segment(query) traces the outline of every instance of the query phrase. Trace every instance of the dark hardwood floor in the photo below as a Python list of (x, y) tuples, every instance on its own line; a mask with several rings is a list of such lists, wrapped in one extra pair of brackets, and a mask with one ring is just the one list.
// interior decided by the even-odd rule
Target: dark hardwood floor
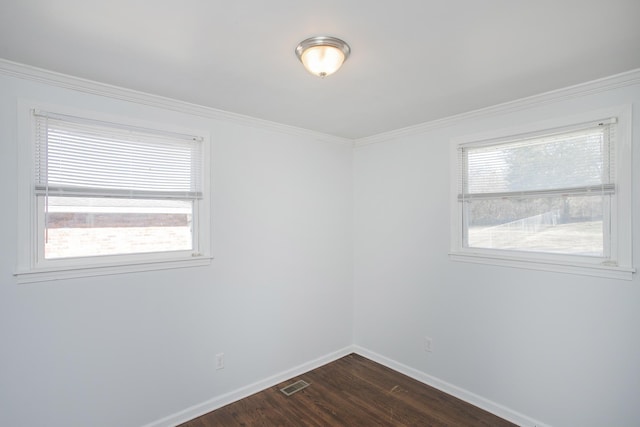
[[(356, 354), (352, 354), (338, 360), (188, 422), (179, 427), (290, 426), (485, 426), (498, 427), (515, 425), (505, 420)], [(279, 390), (299, 379), (306, 381), (310, 386), (288, 397)]]

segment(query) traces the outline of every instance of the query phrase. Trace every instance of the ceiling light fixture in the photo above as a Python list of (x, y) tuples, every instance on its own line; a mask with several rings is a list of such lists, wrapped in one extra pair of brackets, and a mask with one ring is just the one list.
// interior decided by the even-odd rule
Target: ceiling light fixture
[(347, 43), (337, 38), (325, 36), (319, 36), (306, 39), (299, 44), (295, 50), (297, 56), (308, 71), (313, 74), (322, 78), (332, 74), (338, 70), (349, 56), (351, 49)]

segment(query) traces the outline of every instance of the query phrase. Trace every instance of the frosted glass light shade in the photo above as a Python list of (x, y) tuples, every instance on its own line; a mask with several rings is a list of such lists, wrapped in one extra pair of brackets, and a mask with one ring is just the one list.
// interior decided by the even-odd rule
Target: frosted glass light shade
[(339, 69), (350, 54), (350, 48), (346, 43), (339, 39), (331, 37), (314, 37), (301, 42), (296, 49), (296, 53), (298, 57), (308, 71), (313, 74), (320, 77), (325, 77), (334, 73)]
[(345, 57), (342, 51), (332, 46), (315, 46), (304, 51), (301, 57), (301, 60), (306, 69), (311, 73), (321, 77), (324, 77), (332, 74), (340, 68), (344, 61)]

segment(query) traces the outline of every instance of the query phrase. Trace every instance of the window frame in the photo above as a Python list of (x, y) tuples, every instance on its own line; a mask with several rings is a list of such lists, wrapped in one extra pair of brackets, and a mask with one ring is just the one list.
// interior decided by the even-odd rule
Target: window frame
[[(450, 142), (450, 259), (456, 261), (593, 276), (627, 280), (631, 280), (635, 270), (632, 265), (632, 216), (632, 194), (631, 190), (632, 178), (632, 135), (631, 131), (632, 117), (632, 105), (623, 105), (594, 111), (481, 133), (452, 138)], [(605, 259), (585, 256), (520, 251), (501, 249), (473, 248), (464, 246), (463, 205), (458, 200), (459, 179), (461, 179), (460, 166), (458, 160), (458, 150), (460, 146), (489, 144), (506, 139), (525, 139), (534, 135), (596, 121), (616, 117), (615, 166), (615, 177), (616, 193), (611, 196), (610, 215), (610, 259)]]
[[(210, 213), (210, 135), (208, 130), (189, 128), (165, 123), (145, 121), (122, 116), (41, 103), (28, 100), (20, 99), (18, 103), (18, 173), (18, 259), (15, 273), (18, 283), (27, 283), (72, 278), (201, 266), (205, 266), (211, 264)], [(193, 205), (193, 250), (186, 250), (50, 259), (45, 260), (37, 254), (42, 248), (42, 236), (38, 229), (39, 199), (35, 190), (35, 123), (34, 110), (41, 110), (118, 125), (178, 134), (195, 135), (202, 138), (202, 199), (195, 201)]]

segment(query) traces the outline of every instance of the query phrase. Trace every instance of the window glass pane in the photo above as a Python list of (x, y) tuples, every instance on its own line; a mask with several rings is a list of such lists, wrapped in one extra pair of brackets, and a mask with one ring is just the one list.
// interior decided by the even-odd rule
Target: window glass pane
[(186, 250), (193, 250), (192, 224), (193, 201), (140, 199), (64, 197), (42, 197), (45, 204), (45, 227), (43, 227), (45, 235), (45, 259), (158, 252)]
[(608, 202), (609, 196), (603, 195), (585, 196), (533, 198), (506, 198), (465, 201), (463, 215), (467, 224), (466, 246), (473, 248), (501, 249), (601, 257), (605, 255), (603, 221), (603, 208)]

